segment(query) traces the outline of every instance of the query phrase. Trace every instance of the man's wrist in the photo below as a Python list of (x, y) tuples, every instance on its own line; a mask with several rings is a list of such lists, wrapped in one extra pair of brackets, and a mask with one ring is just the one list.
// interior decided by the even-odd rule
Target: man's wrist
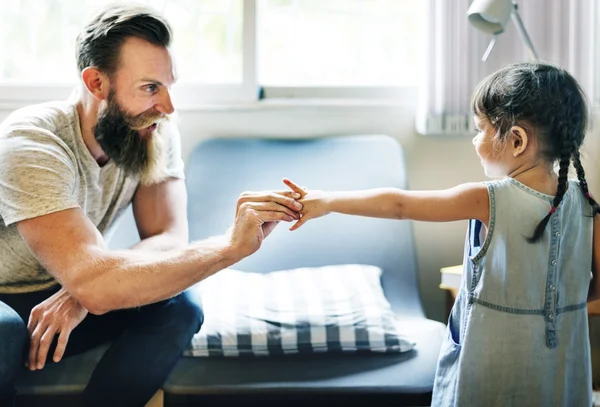
[(232, 236), (229, 232), (223, 235), (214, 237), (212, 239), (215, 245), (220, 253), (221, 258), (227, 263), (231, 264), (235, 264), (243, 259), (249, 255), (245, 252), (242, 246), (232, 239)]

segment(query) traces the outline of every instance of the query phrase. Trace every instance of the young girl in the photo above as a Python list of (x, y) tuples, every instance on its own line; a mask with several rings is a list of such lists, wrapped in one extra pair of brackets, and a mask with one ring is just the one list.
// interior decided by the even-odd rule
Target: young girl
[[(587, 126), (587, 108), (584, 95), (574, 78), (562, 69), (546, 64), (523, 63), (509, 66), (489, 76), (479, 84), (472, 97), (472, 109), (478, 133), (472, 141), (487, 176), (499, 180), (464, 184), (442, 191), (406, 191), (389, 188), (347, 192), (306, 191), (287, 179), (283, 181), (292, 189), (301, 194), (302, 216), (290, 229), (296, 230), (309, 220), (332, 212), (372, 217), (426, 221), (448, 221), (469, 220), (465, 249), (463, 282), (448, 322), (446, 337), (441, 349), (434, 384), (432, 406), (592, 406), (591, 367), (586, 302), (594, 298), (600, 286), (596, 268), (600, 263), (600, 241), (599, 206), (589, 193), (579, 153)], [(577, 180), (567, 179), (571, 162), (576, 170)], [(595, 275), (590, 285), (590, 270)], [(558, 162), (558, 173), (553, 169)]]

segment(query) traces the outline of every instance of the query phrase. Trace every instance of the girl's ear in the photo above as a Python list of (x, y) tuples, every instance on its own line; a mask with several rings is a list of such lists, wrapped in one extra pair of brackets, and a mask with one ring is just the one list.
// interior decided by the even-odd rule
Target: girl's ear
[(510, 130), (510, 148), (511, 146), (513, 156), (517, 157), (525, 152), (529, 142), (529, 135), (523, 127), (519, 126), (513, 126)]

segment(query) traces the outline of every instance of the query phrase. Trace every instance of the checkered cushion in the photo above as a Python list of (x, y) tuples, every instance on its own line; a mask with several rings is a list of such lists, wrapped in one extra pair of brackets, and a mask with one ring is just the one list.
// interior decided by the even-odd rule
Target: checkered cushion
[(381, 269), (375, 266), (363, 265), (334, 265), (325, 267), (292, 269), (261, 274), (244, 272), (230, 269), (219, 272), (193, 287), (193, 294), (200, 296), (204, 307), (205, 321), (199, 333), (195, 335), (185, 356), (234, 356), (251, 355), (255, 356), (305, 353), (366, 351), (395, 353), (411, 350), (415, 343), (400, 334), (394, 315), (380, 285)]

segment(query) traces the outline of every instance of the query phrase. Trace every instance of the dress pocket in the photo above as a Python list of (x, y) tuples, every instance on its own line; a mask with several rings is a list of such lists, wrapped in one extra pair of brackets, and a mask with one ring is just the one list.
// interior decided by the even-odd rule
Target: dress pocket
[(452, 345), (456, 347), (460, 347), (460, 321), (457, 320), (453, 312), (451, 312), (448, 320), (446, 332), (447, 337), (447, 341)]
[(431, 407), (445, 407), (454, 405), (457, 380), (458, 365), (461, 347), (460, 344), (460, 333), (459, 329), (460, 325), (456, 323), (452, 312), (447, 325), (445, 339), (440, 350), (433, 391)]

